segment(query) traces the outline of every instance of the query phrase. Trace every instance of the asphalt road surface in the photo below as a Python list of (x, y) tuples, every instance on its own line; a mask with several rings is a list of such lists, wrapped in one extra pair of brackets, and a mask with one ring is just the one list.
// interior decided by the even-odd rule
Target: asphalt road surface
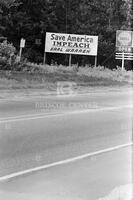
[(128, 148), (124, 148), (95, 156), (86, 158), (81, 160), (63, 165), (58, 166), (29, 174), (22, 176), (6, 181), (0, 183), (0, 199), (3, 200), (122, 200), (131, 200), (132, 190), (132, 169), (131, 148), (127, 147)]
[[(70, 97), (45, 97), (23, 98), (8, 100), (1, 100), (0, 103), (0, 150), (0, 178), (5, 177), (11, 174), (33, 168), (46, 165), (71, 158), (75, 158), (78, 156), (108, 148), (130, 143), (132, 142), (132, 93), (122, 92), (107, 92), (109, 93), (81, 95)], [(113, 163), (119, 163), (119, 156), (114, 154), (108, 156), (107, 152), (100, 167), (98, 161), (96, 164), (97, 169), (103, 166), (107, 168), (106, 163), (110, 160), (109, 170)], [(93, 181), (97, 182), (97, 175), (100, 171), (94, 174), (93, 175)], [(106, 169), (104, 176), (105, 176), (109, 173)], [(89, 186), (93, 185), (90, 178)], [(23, 179), (23, 184), (25, 184), (24, 177)], [(46, 171), (42, 171), (43, 175)], [(12, 184), (17, 185), (17, 182)], [(30, 177), (30, 180), (34, 177)]]

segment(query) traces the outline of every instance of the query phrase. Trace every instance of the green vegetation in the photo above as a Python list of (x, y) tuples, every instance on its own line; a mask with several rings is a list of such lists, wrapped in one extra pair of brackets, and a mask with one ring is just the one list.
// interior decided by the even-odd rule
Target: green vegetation
[[(98, 64), (101, 65), (107, 66), (112, 69), (115, 65), (120, 65), (119, 61), (116, 61), (114, 57), (115, 49), (115, 42), (116, 30), (122, 29), (127, 30), (132, 30), (132, 0), (92, 0), (94, 1), (86, 0), (81, 1), (77, 0), (10, 0), (0, 0), (0, 36), (3, 36), (14, 45), (18, 53), (20, 41), (22, 37), (26, 39), (26, 47), (24, 48), (23, 55), (29, 62), (42, 63), (43, 59), (44, 46), (45, 42), (45, 36), (46, 32), (72, 33), (74, 34), (97, 35), (99, 36), (98, 55)], [(68, 55), (54, 54), (47, 54), (47, 64), (51, 64), (52, 60), (53, 61), (63, 65), (68, 65)], [(94, 59), (86, 56), (73, 56), (72, 63), (79, 63), (79, 65), (92, 64), (94, 63)], [(132, 64), (127, 61), (126, 65), (126, 69), (131, 70)], [(39, 44), (35, 43), (37, 38), (41, 43)]]
[[(23, 71), (24, 72), (6, 71), (1, 71), (0, 74), (0, 89), (29, 89), (27, 88), (39, 89), (52, 90), (52, 91), (56, 89), (57, 82), (60, 81), (73, 81), (77, 83), (77, 85), (83, 88), (91, 86), (123, 86), (129, 86), (133, 84), (133, 72), (131, 71), (121, 71), (121, 69), (110, 70), (106, 68), (100, 66), (96, 68), (94, 67), (92, 68), (87, 66), (83, 68), (83, 67), (78, 68), (78, 72), (76, 66), (71, 67), (57, 66), (49, 66), (37, 65), (31, 64), (32, 68), (31, 66), (32, 71), (27, 72)], [(30, 67), (30, 62), (29, 65)]]
[(11, 44), (6, 41), (8, 40), (6, 40), (1, 43), (0, 44), (0, 67), (2, 70), (6, 70), (6, 69), (8, 70), (12, 68), (12, 67), (15, 63), (15, 56), (16, 58), (15, 54), (16, 50), (14, 46)]
[[(43, 88), (50, 90), (55, 90), (57, 81), (73, 81), (82, 87), (89, 86), (100, 86), (123, 85), (127, 85), (132, 84), (133, 79), (132, 76), (132, 66), (130, 61), (125, 61), (126, 70), (122, 71), (119, 67), (115, 66), (121, 65), (121, 61), (115, 60), (115, 44), (116, 30), (122, 29), (127, 30), (132, 30), (132, 0), (92, 0), (94, 1), (86, 0), (81, 1), (77, 0), (73, 1), (69, 0), (0, 0), (0, 77), (0, 89), (19, 88)], [(98, 68), (93, 67), (94, 61), (94, 57), (72, 55), (72, 67), (67, 67), (68, 63), (68, 55), (62, 54), (47, 54), (47, 65), (42, 65), (43, 59), (46, 32), (51, 32), (68, 33), (90, 35), (98, 35), (99, 39), (98, 48)], [(23, 57), (21, 62), (18, 61), (17, 57), (19, 49), (20, 40), (22, 37), (26, 39), (26, 45), (23, 51)], [(41, 42), (37, 43), (36, 44), (36, 39)]]

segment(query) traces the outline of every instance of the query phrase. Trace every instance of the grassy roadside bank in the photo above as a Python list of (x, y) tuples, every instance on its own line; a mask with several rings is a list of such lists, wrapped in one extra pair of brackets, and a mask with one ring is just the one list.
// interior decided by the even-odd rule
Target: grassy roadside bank
[(38, 66), (39, 70), (37, 71), (25, 71), (21, 72), (9, 71), (0, 71), (0, 90), (7, 89), (44, 89), (48, 91), (52, 91), (56, 89), (57, 87), (57, 83), (61, 81), (65, 81), (74, 82), (81, 88), (88, 87), (97, 87), (122, 86), (131, 86), (133, 83), (133, 72), (131, 71), (121, 71), (121, 69), (111, 70), (101, 67), (94, 68), (82, 67), (78, 68), (78, 70), (75, 70), (75, 67), (68, 67), (58, 66), (60, 67), (54, 66), (47, 66), (43, 67)]

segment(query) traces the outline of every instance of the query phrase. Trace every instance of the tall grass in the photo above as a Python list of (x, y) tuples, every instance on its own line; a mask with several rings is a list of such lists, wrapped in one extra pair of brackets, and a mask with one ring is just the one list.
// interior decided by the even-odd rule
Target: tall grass
[(81, 67), (77, 68), (77, 66), (67, 67), (60, 65), (59, 66), (39, 65), (32, 63), (28, 63), (26, 67), (27, 68), (20, 72), (10, 71), (11, 72), (4, 71), (0, 71), (0, 89), (20, 88), (40, 88), (53, 89), (56, 87), (56, 83), (59, 81), (74, 81), (80, 85), (83, 86), (106, 86), (123, 84), (133, 84), (133, 71), (129, 71), (123, 70), (122, 72), (121, 68), (116, 68), (118, 69), (111, 70), (102, 66), (94, 67)]
[(117, 81), (122, 82), (122, 81), (133, 82), (133, 71), (120, 70), (122, 69), (120, 68), (119, 68), (111, 70), (107, 68), (101, 67), (103, 66), (99, 66), (97, 67), (92, 67), (94, 68), (89, 67), (79, 68), (78, 74), (81, 75), (85, 75), (90, 77), (103, 78)]

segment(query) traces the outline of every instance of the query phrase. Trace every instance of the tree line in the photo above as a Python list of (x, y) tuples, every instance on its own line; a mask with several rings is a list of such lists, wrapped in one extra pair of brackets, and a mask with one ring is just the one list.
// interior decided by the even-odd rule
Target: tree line
[[(98, 64), (113, 67), (115, 63), (115, 50), (116, 30), (122, 29), (125, 30), (132, 30), (132, 1), (130, 0), (86, 0), (0, 0), (0, 37), (5, 37), (19, 50), (20, 39), (25, 37), (26, 41), (26, 46), (24, 50), (23, 55), (30, 61), (39, 63), (43, 61), (43, 57), (45, 41), (45, 36), (46, 32), (70, 33), (75, 34), (98, 35), (99, 39), (98, 48)], [(68, 64), (68, 55), (51, 54), (47, 54), (47, 63), (52, 63), (50, 62), (55, 61), (59, 64)], [(81, 65), (94, 63), (93, 58), (86, 56), (79, 56), (73, 55), (73, 63), (78, 63)]]

